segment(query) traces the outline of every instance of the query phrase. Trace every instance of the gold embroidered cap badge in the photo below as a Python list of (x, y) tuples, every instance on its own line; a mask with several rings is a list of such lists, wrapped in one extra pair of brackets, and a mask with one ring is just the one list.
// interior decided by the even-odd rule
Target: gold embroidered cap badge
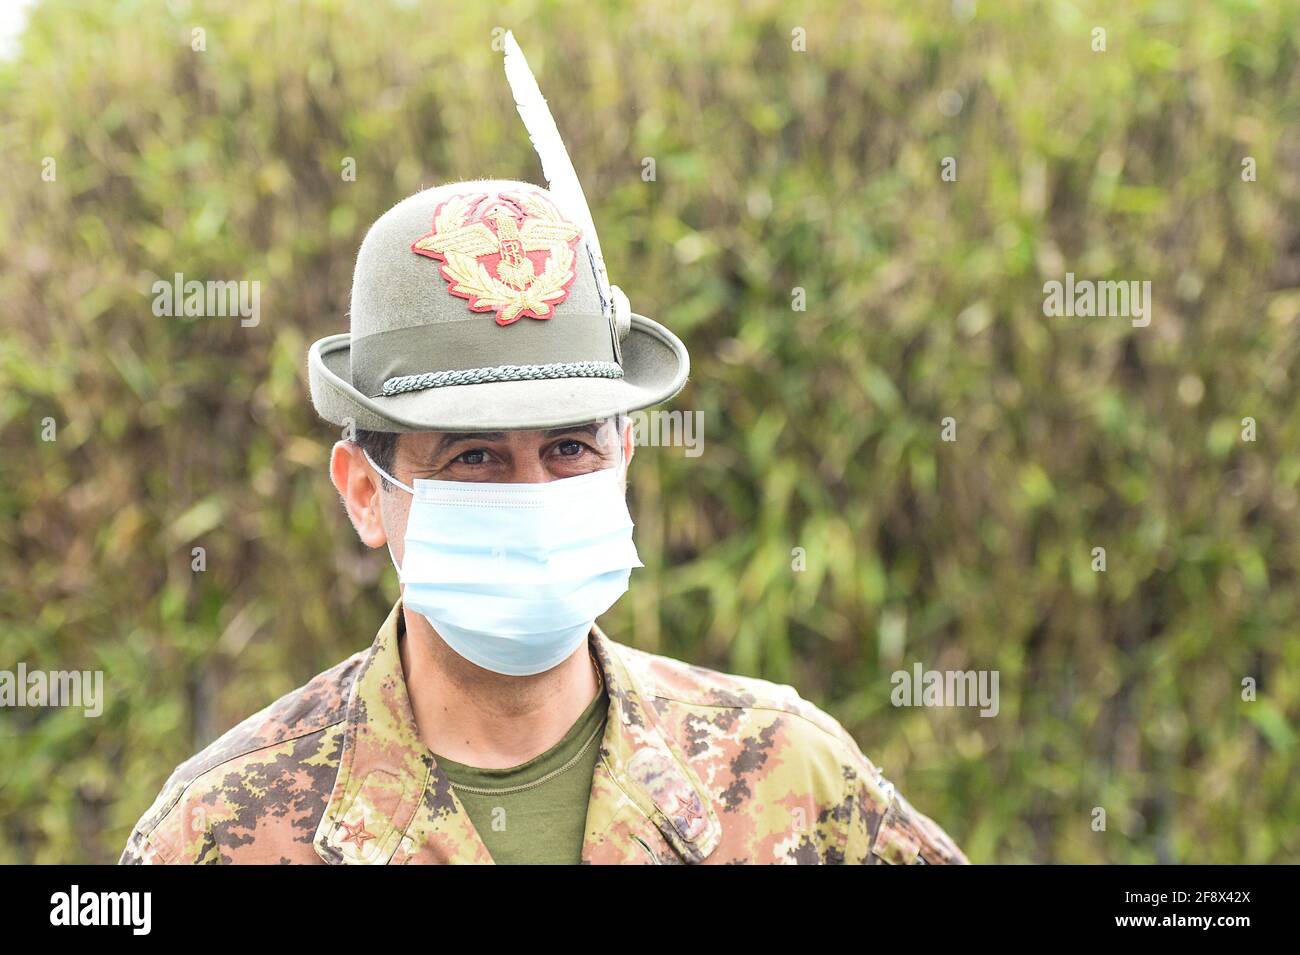
[(440, 273), (448, 283), (448, 293), (467, 300), (469, 309), (476, 312), (495, 311), (497, 325), (506, 326), (525, 316), (537, 319), (550, 319), (554, 314), (554, 306), (565, 299), (576, 276), (575, 254), (582, 230), (562, 217), (547, 195), (527, 191), (497, 194), (461, 194), (450, 197), (435, 210), (432, 230), (410, 245), (413, 252), (440, 261)]

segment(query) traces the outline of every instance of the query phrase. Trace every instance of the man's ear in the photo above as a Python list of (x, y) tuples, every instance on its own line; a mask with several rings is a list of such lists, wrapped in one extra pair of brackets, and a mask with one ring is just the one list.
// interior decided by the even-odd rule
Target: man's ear
[(381, 506), (382, 480), (375, 472), (356, 443), (342, 439), (333, 446), (330, 463), (331, 478), (343, 501), (346, 510), (360, 539), (368, 546), (375, 548), (385, 545), (388, 539), (383, 523)]
[(630, 416), (624, 416), (622, 420), (623, 422), (623, 429), (622, 433), (619, 437), (622, 444), (623, 456), (625, 463), (625, 469), (629, 466), (635, 450), (635, 436), (633, 422)]

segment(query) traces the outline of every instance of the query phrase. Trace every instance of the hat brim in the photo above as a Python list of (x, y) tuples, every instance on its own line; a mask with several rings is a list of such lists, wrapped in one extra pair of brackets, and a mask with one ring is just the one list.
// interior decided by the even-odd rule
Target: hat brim
[(350, 333), (325, 337), (311, 346), (308, 359), (310, 386), (313, 404), (324, 419), (338, 425), (383, 432), (537, 430), (584, 424), (655, 405), (676, 395), (686, 383), (690, 362), (685, 346), (671, 331), (654, 321), (633, 312), (630, 330), (622, 344), (624, 378), (572, 378), (490, 382), (437, 387), (390, 396), (370, 397), (355, 389), (350, 381)]

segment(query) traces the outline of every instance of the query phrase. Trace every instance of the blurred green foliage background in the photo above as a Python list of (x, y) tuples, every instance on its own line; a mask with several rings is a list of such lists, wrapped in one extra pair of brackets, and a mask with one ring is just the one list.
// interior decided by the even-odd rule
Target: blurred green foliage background
[[(506, 27), (522, 41), (582, 174), (615, 281), (691, 348), (693, 379), (673, 407), (704, 413), (704, 455), (643, 447), (631, 471), (642, 571), (603, 624), (619, 640), (694, 662), (789, 683), (844, 722), (872, 758), (978, 862), (1275, 862), (1300, 860), (1297, 716), (1300, 711), (1300, 419), (1296, 373), (1300, 327), (1300, 10), (1294, 2), (789, 3), (770, 0), (460, 4), (332, 1), (270, 4), (43, 0), (0, 78), (0, 669), (103, 669), (108, 703), (97, 720), (73, 710), (0, 710), (0, 861), (111, 861), (173, 767), (236, 722), (370, 641), (397, 592), (388, 557), (359, 545), (325, 474), (336, 432), (315, 418), (305, 386), (305, 351), (314, 338), (346, 328), (352, 262), (367, 225), (400, 198), (438, 182), (488, 175), (542, 181), (492, 45)], [(998, 669), (1001, 710), (893, 708), (889, 675), (918, 661), (931, 669)], [(1044, 317), (1042, 285), (1065, 275), (1153, 282), (1153, 321)], [(261, 282), (261, 320), (155, 318), (150, 286), (174, 275)], [(939, 179), (946, 156), (957, 158), (957, 182)], [(940, 441), (942, 418), (956, 419), (957, 441)], [(1091, 570), (1093, 547), (1106, 548), (1107, 572)], [(190, 570), (195, 546), (206, 548), (207, 571)], [(1092, 831), (1093, 807), (1107, 810), (1107, 831)], [(1242, 418), (1256, 419), (1257, 441), (1242, 441)], [(1243, 678), (1258, 681), (1258, 700), (1242, 701)]]

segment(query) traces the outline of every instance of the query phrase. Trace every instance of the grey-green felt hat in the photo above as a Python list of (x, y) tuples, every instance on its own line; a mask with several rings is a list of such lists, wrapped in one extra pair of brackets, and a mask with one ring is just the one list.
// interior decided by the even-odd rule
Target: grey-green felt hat
[(322, 338), (311, 347), (308, 361), (312, 399), (320, 416), (335, 424), (377, 431), (467, 431), (541, 429), (580, 424), (652, 406), (675, 395), (686, 382), (690, 363), (684, 344), (665, 327), (632, 311), (616, 287), (617, 304), (603, 299), (591, 241), (545, 188), (519, 181), (481, 180), (450, 184), (418, 193), (394, 206), (371, 227), (359, 250), (351, 294), (351, 332)]

